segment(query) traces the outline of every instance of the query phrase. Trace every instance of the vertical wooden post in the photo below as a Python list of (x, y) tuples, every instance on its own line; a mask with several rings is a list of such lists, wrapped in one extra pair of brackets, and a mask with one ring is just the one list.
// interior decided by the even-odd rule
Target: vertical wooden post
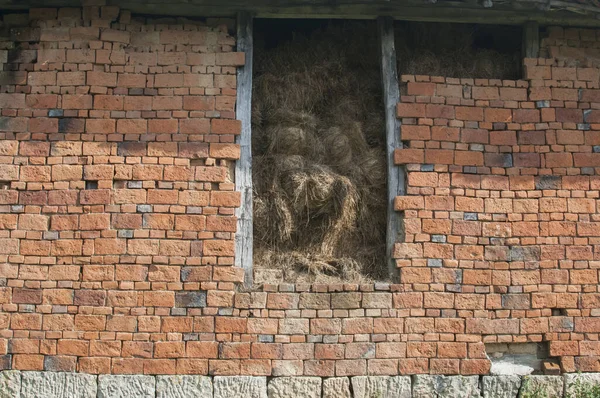
[(387, 145), (386, 145), (388, 185), (387, 227), (386, 236), (387, 258), (390, 275), (394, 277), (398, 274), (393, 256), (395, 243), (401, 238), (402, 228), (401, 217), (394, 209), (394, 201), (396, 196), (405, 194), (405, 171), (394, 163), (394, 150), (402, 147), (400, 132), (400, 123), (396, 111), (400, 96), (397, 68), (394, 34), (394, 22), (392, 17), (379, 17), (378, 22), (380, 49), (381, 73), (385, 108)]
[(237, 52), (245, 52), (245, 66), (238, 68), (237, 76), (236, 118), (241, 121), (241, 133), (235, 140), (241, 146), (240, 159), (236, 162), (235, 175), (235, 187), (241, 194), (241, 206), (236, 210), (237, 222), (237, 230), (235, 242), (235, 266), (243, 268), (245, 272), (244, 283), (246, 287), (251, 287), (253, 283), (253, 217), (252, 182), (251, 120), (252, 78), (253, 50), (253, 16), (246, 12), (240, 12), (237, 17)]
[(539, 33), (539, 26), (538, 22), (532, 21), (528, 21), (523, 26), (523, 35), (522, 48), (523, 58), (539, 58), (539, 48), (540, 44)]

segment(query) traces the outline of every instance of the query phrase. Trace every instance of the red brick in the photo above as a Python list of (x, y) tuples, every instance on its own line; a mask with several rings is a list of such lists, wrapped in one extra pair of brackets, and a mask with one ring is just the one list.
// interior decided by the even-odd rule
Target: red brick
[(454, 150), (445, 150), (427, 149), (425, 152), (425, 163), (436, 164), (447, 164), (449, 165), (454, 163)]
[(512, 121), (512, 113), (510, 109), (492, 108), (487, 108), (483, 111), (485, 116), (484, 118), (486, 122), (501, 122), (508, 123)]
[(90, 95), (82, 95), (76, 94), (78, 95), (62, 95), (62, 108), (67, 109), (92, 109), (93, 97)]
[(108, 95), (95, 95), (94, 98), (94, 109), (113, 110), (122, 110), (124, 106), (124, 96)]
[(455, 142), (459, 141), (460, 130), (457, 128), (448, 127), (444, 126), (433, 126), (431, 130), (432, 132), (432, 139), (438, 141), (446, 141)]
[(455, 151), (455, 162), (457, 165), (472, 166), (484, 165), (483, 153), (479, 152), (467, 151)]
[(574, 156), (574, 167), (600, 167), (600, 153), (576, 153), (572, 156)]
[[(206, 96), (207, 97), (201, 96), (185, 96), (183, 99), (183, 109), (187, 110), (191, 110), (208, 111), (213, 110), (215, 106), (215, 102), (213, 98)], [(219, 120), (218, 118), (213, 120)]]
[(425, 108), (425, 104), (398, 103), (397, 108), (397, 117), (423, 117), (426, 111)]
[(536, 153), (514, 153), (513, 156), (513, 165), (516, 167), (540, 167), (541, 162), (540, 159), (540, 155)]
[(431, 136), (430, 126), (422, 126), (404, 125), (401, 130), (401, 136), (403, 140), (430, 140)]
[(430, 118), (453, 119), (455, 114), (454, 107), (445, 105), (427, 104), (426, 109), (426, 116)]
[(456, 115), (456, 119), (460, 120), (477, 121), (483, 121), (484, 119), (483, 113), (483, 109), (478, 107), (455, 107)]
[(227, 53), (216, 53), (216, 64), (224, 66), (243, 66), (245, 63), (245, 53), (241, 52), (231, 52)]
[(239, 145), (235, 144), (224, 144), (210, 143), (210, 156), (212, 157), (226, 159), (239, 159), (240, 153), (240, 149)]
[(556, 108), (555, 112), (556, 116), (556, 121), (560, 122), (581, 123), (583, 122), (583, 109), (560, 108)]
[(472, 86), (472, 95), (473, 99), (478, 100), (478, 99), (489, 100), (500, 99), (500, 95), (497, 87), (490, 87), (476, 86)]
[(407, 85), (407, 89), (408, 95), (425, 96), (432, 96), (435, 94), (435, 90), (436, 84), (432, 83), (423, 83), (409, 82)]
[(573, 157), (571, 153), (548, 153), (544, 155), (546, 167), (554, 168), (555, 167), (573, 167)]
[(516, 123), (536, 123), (540, 122), (540, 111), (536, 109), (517, 109), (513, 111), (513, 121)]
[(237, 135), (241, 133), (241, 121), (237, 120), (217, 119), (211, 119), (211, 133), (216, 134), (230, 134)]
[(88, 71), (87, 74), (87, 78), (86, 80), (88, 85), (92, 86), (96, 86), (115, 87), (117, 84), (117, 73), (111, 73), (95, 71)]

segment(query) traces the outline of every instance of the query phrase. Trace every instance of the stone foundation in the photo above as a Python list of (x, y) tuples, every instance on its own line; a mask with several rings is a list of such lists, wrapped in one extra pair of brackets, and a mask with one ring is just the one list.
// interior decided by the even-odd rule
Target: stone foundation
[(512, 398), (531, 396), (548, 398), (577, 397), (574, 390), (584, 391), (600, 383), (600, 373), (576, 374), (566, 374), (562, 376), (446, 376), (434, 375), (396, 376), (367, 376), (324, 378), (316, 377), (284, 377), (218, 376), (214, 377), (185, 375), (172, 376), (124, 375), (102, 375), (98, 376), (78, 373), (52, 372), (5, 371), (0, 373), (0, 398), (48, 398), (52, 397), (79, 398), (114, 398), (118, 397), (163, 398), (297, 398), (428, 398), (432, 397), (447, 398)]

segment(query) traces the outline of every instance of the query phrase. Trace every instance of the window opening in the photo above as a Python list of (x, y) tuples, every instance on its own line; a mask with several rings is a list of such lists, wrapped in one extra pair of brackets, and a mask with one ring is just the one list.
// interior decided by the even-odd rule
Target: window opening
[(385, 134), (385, 110), (383, 106), (377, 26), (375, 21), (255, 20), (252, 113), (254, 256), (255, 283), (277, 283), (281, 282), (316, 283), (366, 282), (389, 279), (385, 243), (387, 210)]

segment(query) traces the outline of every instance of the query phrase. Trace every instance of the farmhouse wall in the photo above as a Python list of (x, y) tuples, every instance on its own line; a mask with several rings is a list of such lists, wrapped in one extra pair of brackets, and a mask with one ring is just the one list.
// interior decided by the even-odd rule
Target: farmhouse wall
[(258, 291), (241, 290), (243, 271), (233, 266), (238, 193), (234, 191), (233, 170), (240, 149), (234, 142), (241, 125), (235, 120), (236, 68), (244, 63), (244, 54), (236, 53), (231, 20), (139, 19), (116, 7), (90, 6), (79, 9), (31, 9), (29, 14), (5, 14), (2, 20), (11, 33), (0, 42), (0, 186), (0, 370), (162, 375), (183, 374), (222, 376), (342, 376), (440, 374), (486, 375), (490, 367), (485, 342), (549, 342), (550, 353), (565, 371), (600, 371), (598, 271), (600, 267), (600, 220), (597, 215), (600, 157), (600, 69), (564, 66), (547, 59), (525, 60), (526, 81), (505, 81), (403, 76), (406, 93), (397, 109), (407, 147), (397, 151), (396, 161), (408, 171), (408, 196), (396, 200), (396, 209), (404, 214), (405, 239), (395, 249), (401, 279), (396, 284), (344, 285), (265, 285)]

